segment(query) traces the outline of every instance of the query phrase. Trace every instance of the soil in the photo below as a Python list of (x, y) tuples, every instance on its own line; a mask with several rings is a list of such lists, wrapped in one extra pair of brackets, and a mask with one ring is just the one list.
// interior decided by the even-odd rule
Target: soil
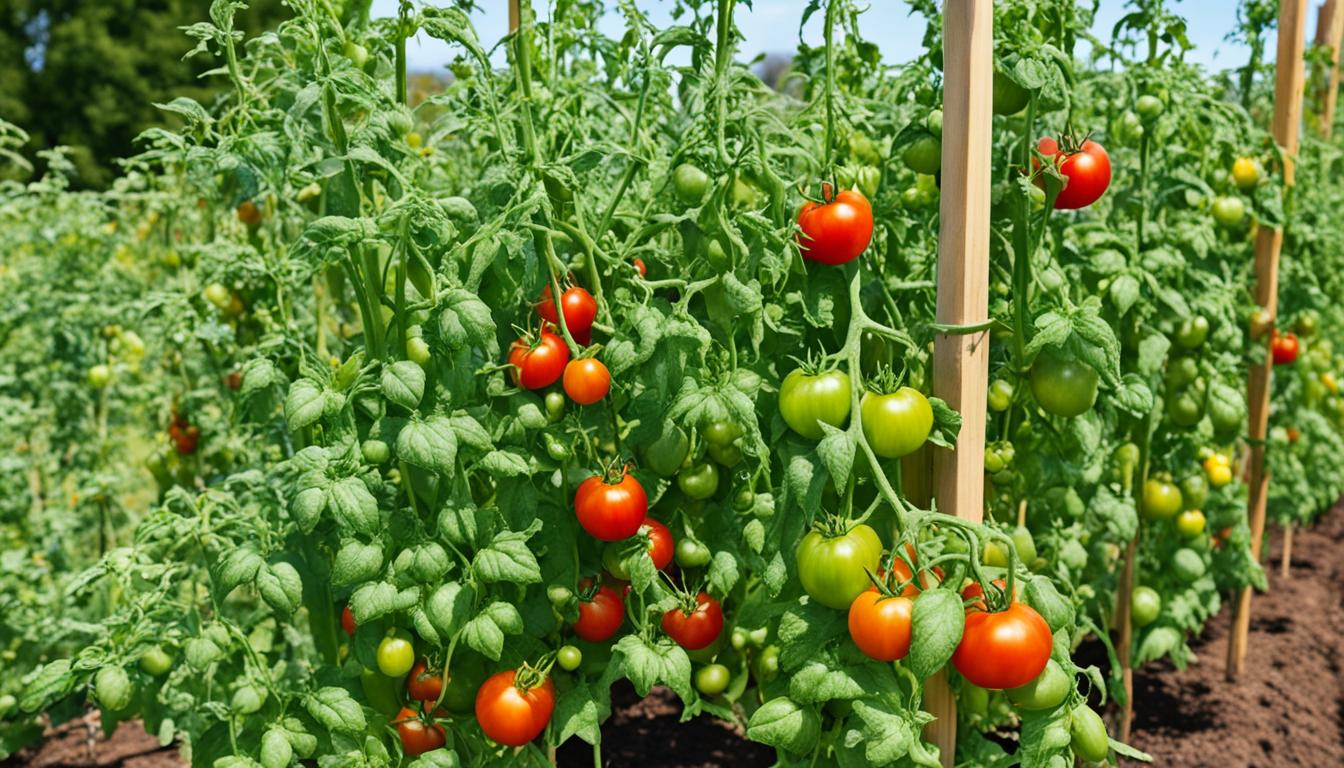
[[(1246, 669), (1236, 683), (1228, 683), (1223, 672), (1231, 610), (1224, 608), (1193, 647), (1199, 661), (1180, 671), (1165, 662), (1147, 666), (1135, 674), (1136, 712), (1131, 744), (1153, 755), (1153, 765), (1171, 768), (1282, 768), (1286, 766), (1344, 766), (1344, 610), (1344, 506), (1343, 502), (1321, 518), (1316, 527), (1296, 534), (1290, 579), (1279, 578), (1279, 535), (1272, 536), (1267, 565), (1271, 593), (1255, 596)], [(641, 700), (627, 682), (613, 688), (613, 716), (604, 726), (603, 765), (648, 768), (766, 768), (775, 764), (772, 750), (744, 740), (741, 727), (702, 716), (681, 724), (681, 707), (675, 695), (660, 688)], [(96, 711), (52, 730), (43, 744), (1, 763), (0, 767), (182, 768), (175, 749), (162, 747), (136, 724), (122, 724), (110, 738), (103, 738)], [(560, 768), (587, 768), (594, 764), (590, 747), (573, 739), (557, 755)]]

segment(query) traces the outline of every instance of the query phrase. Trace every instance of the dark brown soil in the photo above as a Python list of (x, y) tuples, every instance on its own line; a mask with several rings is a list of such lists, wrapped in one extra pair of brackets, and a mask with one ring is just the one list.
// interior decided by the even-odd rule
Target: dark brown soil
[(1264, 768), (1290, 766), (1344, 766), (1344, 677), (1341, 673), (1344, 628), (1344, 504), (1340, 504), (1323, 517), (1313, 529), (1296, 532), (1289, 579), (1279, 578), (1281, 538), (1275, 530), (1266, 567), (1271, 591), (1253, 598), (1251, 631), (1244, 671), (1234, 684), (1224, 678), (1231, 608), (1213, 619), (1194, 649), (1201, 662), (1179, 672), (1167, 664), (1151, 665), (1135, 673), (1136, 714), (1131, 743), (1153, 755), (1153, 766)]
[[(1246, 670), (1236, 683), (1228, 683), (1224, 676), (1230, 610), (1214, 618), (1194, 648), (1199, 661), (1181, 672), (1162, 662), (1140, 670), (1135, 679), (1136, 716), (1131, 743), (1153, 755), (1153, 765), (1169, 768), (1266, 768), (1344, 766), (1344, 610), (1344, 502), (1295, 538), (1291, 579), (1279, 579), (1279, 535), (1273, 536), (1266, 568), (1270, 573), (1270, 594), (1255, 596)], [(602, 765), (648, 768), (766, 768), (774, 764), (773, 750), (743, 740), (741, 727), (702, 716), (681, 724), (679, 700), (668, 691), (658, 689), (641, 701), (627, 682), (613, 688), (613, 717), (603, 726)], [(0, 767), (182, 768), (175, 749), (165, 749), (135, 724), (123, 724), (109, 739), (102, 736), (96, 712), (52, 730), (44, 744), (2, 763)], [(573, 739), (557, 755), (560, 768), (587, 768), (594, 765), (592, 749)]]

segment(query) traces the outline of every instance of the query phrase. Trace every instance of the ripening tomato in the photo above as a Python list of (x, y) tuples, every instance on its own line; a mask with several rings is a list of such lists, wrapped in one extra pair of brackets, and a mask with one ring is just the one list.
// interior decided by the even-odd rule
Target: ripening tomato
[(576, 635), (590, 642), (602, 642), (608, 640), (618, 631), (624, 620), (624, 605), (620, 595), (610, 587), (603, 585), (588, 599), (579, 600), (579, 616), (573, 627)]
[[(591, 342), (591, 329), (597, 315), (597, 302), (587, 290), (578, 286), (573, 286), (564, 291), (561, 297), (565, 320), (570, 334), (578, 344), (586, 346)], [(548, 284), (543, 288), (537, 307), (537, 311), (540, 317), (558, 328), (560, 320), (552, 297), (551, 288)]]
[(567, 395), (579, 405), (590, 405), (603, 399), (609, 393), (611, 382), (611, 374), (603, 363), (593, 358), (583, 358), (570, 361), (565, 368), (563, 376), (563, 386)]
[(415, 663), (406, 679), (406, 688), (408, 696), (414, 701), (431, 702), (437, 702), (443, 689), (444, 681), (441, 674), (429, 669), (427, 660), (422, 658)]
[(239, 204), (236, 211), (238, 220), (249, 227), (254, 227), (258, 225), (262, 218), (262, 213), (260, 209), (252, 199), (246, 199)]
[(1014, 602), (1005, 611), (993, 613), (976, 611), (967, 614), (963, 636), (952, 657), (953, 666), (972, 684), (989, 689), (1003, 689), (1018, 688), (1032, 682), (1044, 670), (1050, 658), (1054, 640), (1047, 623), (1034, 609), (1022, 603)]
[(1244, 191), (1254, 188), (1259, 183), (1261, 176), (1261, 169), (1259, 164), (1250, 157), (1240, 157), (1234, 162), (1231, 173), (1234, 182), (1238, 188)]
[(789, 373), (781, 384), (779, 392), (779, 407), (784, 421), (795, 432), (809, 439), (820, 440), (825, 434), (819, 423), (823, 422), (840, 428), (849, 416), (851, 405), (850, 378), (844, 371), (833, 370), (815, 374), (808, 373), (800, 368)]
[(1184, 538), (1195, 538), (1204, 532), (1206, 525), (1206, 518), (1201, 510), (1187, 510), (1178, 515), (1175, 522), (1178, 531)]
[(633, 265), (637, 270), (641, 278), (647, 277), (647, 268), (645, 262), (640, 258), (637, 257), (631, 261)]
[(934, 416), (931, 406), (927, 398), (917, 390), (908, 386), (902, 386), (894, 393), (882, 394), (871, 391), (865, 392), (860, 403), (860, 416), (865, 438), (878, 456), (885, 458), (900, 458), (913, 452), (925, 443), (932, 429)]
[(1216, 488), (1225, 486), (1233, 480), (1233, 473), (1229, 457), (1225, 454), (1215, 452), (1209, 455), (1205, 460), (1203, 465), (1209, 480), (1209, 484)]
[(649, 555), (656, 569), (663, 570), (670, 564), (674, 556), (675, 549), (674, 538), (667, 526), (652, 517), (647, 517), (641, 527), (641, 532), (649, 537)]
[(827, 203), (808, 201), (801, 208), (797, 221), (800, 231), (796, 240), (805, 259), (831, 265), (844, 264), (858, 257), (870, 245), (874, 227), (872, 209), (868, 200), (857, 190), (842, 190), (832, 198), (828, 188), (824, 192)]
[[(475, 716), (484, 734), (497, 743), (507, 746), (522, 746), (534, 740), (545, 728), (555, 708), (555, 689), (549, 677), (536, 679), (540, 674), (526, 667), (521, 670), (506, 670), (492, 675), (478, 690), (475, 703)], [(519, 676), (524, 678), (520, 685)]]
[(356, 633), (357, 624), (349, 605), (345, 605), (342, 610), (340, 620), (343, 629), (347, 635), (352, 636)]
[(904, 658), (910, 650), (911, 636), (911, 624), (914, 601), (905, 596), (886, 597), (880, 594), (876, 588), (870, 588), (856, 597), (850, 607), (848, 617), (848, 627), (851, 638), (860, 651), (874, 660), (888, 662)]
[(662, 618), (661, 627), (666, 634), (686, 650), (697, 650), (707, 647), (717, 639), (724, 625), (724, 617), (720, 603), (706, 593), (701, 592), (695, 596), (695, 607), (688, 611), (685, 606), (680, 606), (667, 611)]
[(882, 543), (876, 532), (865, 524), (857, 524), (840, 536), (828, 536), (819, 531), (811, 531), (802, 538), (796, 550), (799, 578), (805, 590), (812, 600), (837, 610), (848, 609), (855, 599), (872, 584), (868, 574), (877, 572), (882, 551)]
[(395, 721), (397, 730), (404, 752), (408, 756), (416, 756), (443, 747), (446, 741), (446, 732), (443, 726), (425, 718), (417, 710), (410, 707), (403, 707), (397, 714)]
[(1184, 503), (1182, 492), (1175, 484), (1159, 478), (1150, 478), (1145, 482), (1143, 490), (1141, 511), (1145, 519), (1154, 520), (1170, 519), (1176, 515), (1182, 510)]
[(576, 491), (574, 502), (576, 514), (581, 525), (589, 534), (602, 541), (619, 541), (634, 535), (640, 528), (647, 516), (648, 500), (644, 489), (635, 477), (622, 470), (622, 477), (614, 483), (608, 483), (604, 477), (597, 475), (588, 478), (581, 483)]
[(415, 662), (415, 654), (410, 635), (402, 630), (389, 630), (388, 634), (379, 643), (376, 653), (376, 660), (379, 670), (386, 676), (400, 678), (409, 673)]
[(1039, 140), (1037, 149), (1044, 157), (1054, 158), (1060, 174), (1068, 181), (1056, 199), (1054, 207), (1058, 210), (1072, 210), (1086, 207), (1099, 200), (1106, 191), (1111, 179), (1111, 167), (1108, 155), (1102, 146), (1091, 140), (1087, 140), (1076, 150), (1061, 149), (1057, 141), (1049, 136)]
[(1275, 330), (1271, 343), (1273, 363), (1279, 365), (1292, 364), (1297, 360), (1299, 352), (1299, 344), (1298, 337), (1293, 333), (1280, 334)]
[(516, 340), (509, 351), (508, 362), (513, 368), (512, 373), (515, 384), (531, 390), (541, 389), (555, 383), (562, 375), (569, 360), (569, 350), (564, 340), (559, 336), (549, 331), (542, 331), (534, 344), (523, 338)]

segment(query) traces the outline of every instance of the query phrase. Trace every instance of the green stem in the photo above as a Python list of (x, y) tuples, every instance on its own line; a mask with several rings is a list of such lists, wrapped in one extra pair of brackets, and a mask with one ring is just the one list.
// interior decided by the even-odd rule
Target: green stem
[(718, 0), (715, 72), (716, 134), (716, 146), (721, 165), (726, 169), (730, 164), (730, 159), (726, 148), (727, 90), (726, 75), (732, 52), (732, 16), (735, 0)]
[(834, 73), (834, 53), (833, 36), (835, 24), (835, 15), (841, 0), (829, 0), (825, 17), (824, 45), (826, 62), (825, 67), (826, 78), (825, 83), (825, 113), (824, 163), (823, 172), (829, 176), (834, 160), (834, 138), (835, 134), (834, 105), (835, 84)]

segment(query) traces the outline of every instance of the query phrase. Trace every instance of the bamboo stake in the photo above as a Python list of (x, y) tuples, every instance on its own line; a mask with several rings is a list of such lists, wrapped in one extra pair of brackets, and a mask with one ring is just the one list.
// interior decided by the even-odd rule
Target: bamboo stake
[[(1294, 181), (1294, 163), (1298, 147), (1304, 85), (1304, 47), (1306, 0), (1282, 0), (1280, 10), (1272, 136), (1284, 152), (1283, 177), (1285, 188), (1290, 189)], [(1267, 432), (1272, 363), (1266, 338), (1263, 361), (1251, 370), (1248, 389), (1250, 440), (1249, 464), (1250, 488), (1248, 507), (1252, 556), (1259, 559), (1262, 549), (1269, 478), (1265, 470), (1265, 439)], [(1276, 318), (1278, 266), (1283, 239), (1283, 230), (1262, 226), (1258, 232), (1255, 251), (1256, 303)], [(1233, 681), (1243, 669), (1250, 621), (1251, 586), (1243, 588), (1236, 604), (1228, 651), (1226, 676)]]
[[(984, 322), (988, 315), (992, 110), (993, 35), (992, 0), (947, 0), (944, 7), (944, 120), (936, 319), (941, 323), (963, 325)], [(933, 391), (964, 416), (955, 451), (934, 451), (934, 491), (940, 511), (978, 523), (983, 517), (984, 479), (985, 405), (988, 377), (989, 331), (963, 335), (937, 335), (933, 363)], [(956, 704), (943, 671), (927, 681), (924, 708), (936, 717), (926, 732), (938, 747), (943, 766), (955, 765)]]
[(1341, 43), (1344, 36), (1344, 15), (1341, 11), (1338, 0), (1327, 0), (1320, 8), (1317, 25), (1316, 44), (1331, 47), (1331, 61), (1329, 73), (1323, 88), (1319, 130), (1324, 139), (1331, 138), (1340, 82)]
[(516, 33), (520, 26), (520, 0), (509, 0), (509, 30), (510, 34)]
[(1282, 556), (1280, 575), (1282, 579), (1288, 579), (1290, 575), (1293, 540), (1294, 527), (1290, 524), (1284, 527), (1283, 533)]

